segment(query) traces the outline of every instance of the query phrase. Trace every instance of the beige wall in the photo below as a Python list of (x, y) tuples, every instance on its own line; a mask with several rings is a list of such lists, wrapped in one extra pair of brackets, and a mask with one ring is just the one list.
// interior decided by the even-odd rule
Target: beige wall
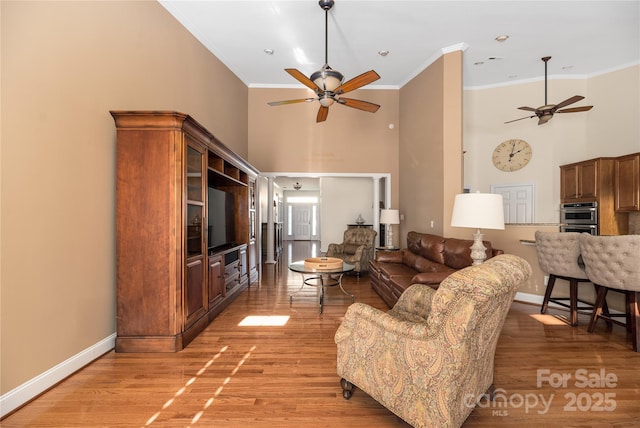
[(2, 53), (1, 206), (1, 390), (3, 394), (112, 334), (115, 330), (114, 175), (115, 128), (109, 109), (177, 110), (190, 114), (238, 154), (247, 156), (247, 88), (155, 1), (91, 2), (16, 2), (0, 1)]
[(413, 230), (426, 233), (445, 234), (448, 227), (454, 196), (462, 191), (462, 162), (461, 158), (462, 136), (462, 51), (456, 51), (442, 56), (400, 90), (400, 115), (402, 122), (400, 144), (400, 212), (406, 217), (401, 221), (400, 234), (403, 237), (401, 243), (406, 246), (406, 233)]
[[(312, 97), (314, 92), (304, 89), (268, 89), (250, 88), (249, 93), (249, 161), (262, 172), (313, 172), (392, 173), (392, 181), (397, 181), (398, 174), (399, 94), (394, 90), (374, 90), (362, 89), (349, 93), (347, 97), (368, 101), (381, 105), (380, 109), (374, 114), (336, 104), (331, 106), (326, 122), (316, 123), (318, 103), (302, 103), (270, 107), (266, 102)], [(397, 186), (392, 193), (397, 193)]]

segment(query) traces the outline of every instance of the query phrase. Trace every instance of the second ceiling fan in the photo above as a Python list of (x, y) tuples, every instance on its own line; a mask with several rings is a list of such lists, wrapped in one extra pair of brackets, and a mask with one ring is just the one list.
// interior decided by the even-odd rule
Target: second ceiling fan
[(336, 103), (368, 112), (375, 113), (381, 106), (365, 101), (342, 97), (340, 95), (362, 87), (379, 79), (379, 75), (372, 69), (342, 84), (344, 77), (340, 72), (328, 66), (328, 11), (334, 6), (334, 0), (320, 0), (319, 5), (325, 12), (325, 62), (322, 68), (312, 74), (309, 78), (295, 68), (286, 68), (286, 72), (316, 93), (317, 98), (307, 98), (269, 102), (270, 106), (276, 106), (304, 102), (312, 102), (318, 99), (320, 106), (317, 115), (316, 122), (321, 122), (326, 120), (330, 106)]
[(576, 95), (565, 100), (556, 105), (547, 103), (547, 64), (551, 57), (547, 56), (542, 58), (545, 64), (545, 105), (537, 108), (527, 107), (518, 107), (518, 109), (533, 112), (535, 114), (506, 122), (504, 124), (530, 118), (538, 117), (538, 125), (541, 125), (549, 121), (555, 113), (566, 113), (581, 112), (590, 110), (593, 106), (588, 106), (568, 108), (563, 108), (585, 98), (582, 96)]

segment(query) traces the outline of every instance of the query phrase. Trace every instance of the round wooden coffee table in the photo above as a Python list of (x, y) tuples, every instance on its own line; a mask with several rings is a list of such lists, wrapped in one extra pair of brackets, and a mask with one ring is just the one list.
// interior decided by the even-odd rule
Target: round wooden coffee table
[(294, 295), (301, 291), (305, 285), (317, 287), (320, 287), (319, 312), (323, 312), (324, 295), (325, 287), (339, 286), (341, 290), (345, 295), (350, 296), (353, 304), (355, 296), (345, 291), (342, 285), (342, 278), (345, 273), (353, 271), (356, 267), (343, 261), (342, 266), (333, 268), (316, 268), (305, 265), (304, 259), (290, 264), (289, 269), (302, 275), (302, 285), (296, 292), (290, 295), (290, 304), (292, 304)]

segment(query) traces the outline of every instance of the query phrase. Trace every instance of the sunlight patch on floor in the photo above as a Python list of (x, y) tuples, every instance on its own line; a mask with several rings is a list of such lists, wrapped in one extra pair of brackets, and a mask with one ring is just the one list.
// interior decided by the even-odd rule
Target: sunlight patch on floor
[(284, 316), (271, 315), (267, 316), (247, 316), (237, 325), (242, 327), (245, 326), (282, 326), (286, 325), (289, 319), (289, 316)]
[(560, 319), (557, 316), (545, 314), (530, 314), (530, 318), (531, 317), (537, 321), (545, 325), (561, 325), (568, 326), (567, 322)]

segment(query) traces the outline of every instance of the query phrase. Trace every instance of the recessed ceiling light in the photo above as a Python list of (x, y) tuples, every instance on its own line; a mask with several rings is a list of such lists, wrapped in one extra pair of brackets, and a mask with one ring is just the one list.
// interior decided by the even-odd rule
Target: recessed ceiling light
[(488, 57), (488, 60), (501, 60), (505, 58), (501, 57), (498, 57), (494, 56), (492, 57)]
[(570, 65), (561, 67), (563, 69), (561, 70), (566, 70), (571, 69), (575, 66), (572, 65)]
[(387, 50), (381, 50), (377, 52), (379, 53), (378, 54), (383, 57), (386, 57), (390, 52)]
[(272, 49), (264, 49), (264, 52), (268, 55), (272, 55), (274, 54), (274, 50)]
[(519, 76), (516, 74), (512, 75), (509, 75), (508, 78), (511, 79), (517, 78)]
[(479, 62), (475, 62), (474, 65), (479, 66), (479, 65), (483, 65), (485, 63), (482, 61), (477, 61)]
[(500, 35), (496, 37), (495, 40), (499, 42), (503, 42), (507, 40), (510, 37), (507, 35)]

